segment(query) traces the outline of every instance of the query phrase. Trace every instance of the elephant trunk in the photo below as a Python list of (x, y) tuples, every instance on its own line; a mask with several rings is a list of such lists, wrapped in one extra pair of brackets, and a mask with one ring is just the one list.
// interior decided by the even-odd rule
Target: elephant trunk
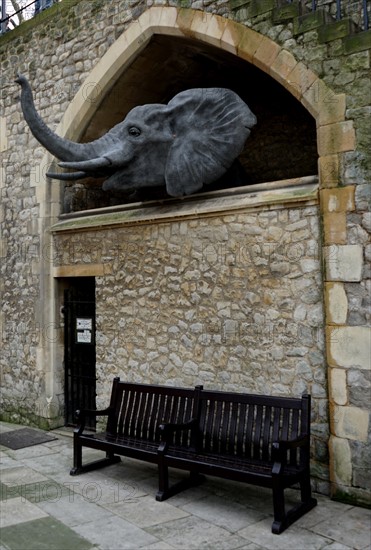
[(15, 82), (21, 85), (21, 105), (25, 120), (29, 126), (32, 133), (37, 140), (50, 152), (60, 160), (69, 162), (87, 160), (101, 155), (99, 152), (102, 148), (98, 143), (100, 140), (91, 143), (83, 144), (78, 143), (62, 138), (49, 129), (37, 112), (35, 108), (30, 85), (26, 78), (19, 74)]

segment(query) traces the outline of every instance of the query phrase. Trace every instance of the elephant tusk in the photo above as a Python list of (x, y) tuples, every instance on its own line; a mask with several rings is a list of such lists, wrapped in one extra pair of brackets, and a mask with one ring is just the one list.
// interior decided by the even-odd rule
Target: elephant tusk
[(81, 179), (85, 178), (89, 176), (86, 172), (80, 171), (79, 172), (63, 173), (59, 173), (47, 172), (46, 175), (48, 178), (61, 180), (63, 181), (67, 181)]
[(86, 171), (91, 171), (98, 170), (105, 167), (111, 166), (111, 160), (106, 157), (99, 157), (85, 161), (81, 161), (75, 162), (77, 161), (67, 162), (60, 162), (58, 166), (65, 168), (80, 169)]

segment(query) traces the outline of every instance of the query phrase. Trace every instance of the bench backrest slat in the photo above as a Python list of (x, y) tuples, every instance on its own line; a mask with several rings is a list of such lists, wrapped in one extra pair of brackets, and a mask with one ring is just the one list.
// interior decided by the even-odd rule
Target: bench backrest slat
[[(293, 439), (305, 434), (309, 434), (309, 412), (310, 401), (308, 396), (301, 399), (220, 392), (202, 391), (200, 395), (200, 407), (199, 432), (197, 443), (200, 451), (208, 453), (218, 453), (255, 459), (269, 462), (273, 460), (272, 444), (280, 439), (285, 440)], [(294, 450), (289, 453), (288, 462), (293, 465), (297, 465), (300, 460), (306, 459), (302, 452)]]
[(267, 406), (265, 411), (264, 422), (263, 432), (262, 453), (262, 460), (269, 460), (269, 443), (271, 440), (272, 415), (272, 406)]
[[(169, 422), (181, 423), (191, 419), (194, 412), (195, 394), (195, 389), (180, 388), (169, 386), (160, 386), (122, 382), (115, 378), (112, 389), (110, 406), (114, 409), (114, 413), (107, 420), (107, 431), (111, 434), (143, 439), (148, 442), (159, 442), (160, 438), (159, 431), (159, 424)], [(177, 443), (187, 445), (190, 441), (190, 432), (186, 431), (176, 437)]]

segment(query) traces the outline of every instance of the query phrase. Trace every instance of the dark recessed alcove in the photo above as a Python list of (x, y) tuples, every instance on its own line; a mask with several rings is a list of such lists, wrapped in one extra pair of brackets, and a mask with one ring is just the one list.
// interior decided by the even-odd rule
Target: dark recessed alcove
[[(287, 90), (268, 75), (249, 63), (227, 52), (194, 40), (156, 35), (121, 76), (101, 102), (81, 138), (84, 142), (96, 139), (125, 118), (126, 114), (135, 106), (150, 103), (166, 103), (181, 91), (191, 88), (222, 87), (232, 89), (247, 103), (257, 118), (257, 123), (246, 143), (245, 148), (239, 159), (244, 171), (240, 185), (245, 185), (317, 174), (316, 128), (314, 119), (302, 105)], [(165, 188), (144, 189), (137, 193), (129, 196), (115, 192), (105, 192), (101, 189), (102, 181), (90, 179), (65, 186), (65, 212), (104, 207), (131, 202), (160, 199), (167, 197)], [(228, 176), (224, 181), (205, 186), (203, 191), (237, 186)]]

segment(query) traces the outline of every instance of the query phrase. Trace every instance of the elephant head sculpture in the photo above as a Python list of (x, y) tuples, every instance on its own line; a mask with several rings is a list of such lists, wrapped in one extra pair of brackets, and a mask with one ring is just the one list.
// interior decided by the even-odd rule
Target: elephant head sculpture
[(36, 139), (50, 152), (61, 161), (58, 165), (70, 170), (64, 173), (47, 173), (48, 177), (64, 180), (75, 180), (89, 177), (107, 177), (103, 184), (103, 190), (116, 190), (131, 191), (144, 187), (166, 185), (167, 194), (176, 197), (190, 194), (221, 178), (241, 152), (252, 127), (256, 124), (256, 117), (235, 92), (222, 88), (189, 89), (178, 94), (167, 104), (151, 104), (134, 107), (123, 120), (100, 138), (89, 143), (76, 143), (60, 137), (49, 129), (35, 110), (31, 88), (26, 78), (20, 74), (16, 80), (21, 87), (21, 104), (24, 117)]

